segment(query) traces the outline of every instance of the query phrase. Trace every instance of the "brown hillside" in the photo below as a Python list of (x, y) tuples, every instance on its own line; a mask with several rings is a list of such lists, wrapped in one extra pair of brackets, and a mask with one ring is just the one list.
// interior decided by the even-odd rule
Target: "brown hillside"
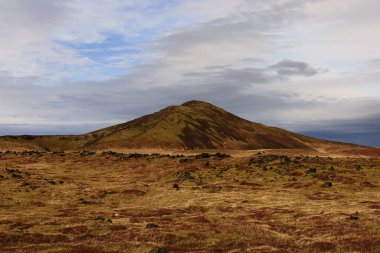
[(329, 149), (348, 144), (341, 144), (308, 137), (290, 132), (282, 129), (248, 121), (206, 102), (196, 101), (190, 101), (178, 106), (170, 106), (158, 112), (138, 118), (134, 120), (83, 135), (73, 136), (35, 136), (1, 137), (5, 140), (37, 146), (47, 150), (103, 149), (116, 148), (148, 148), (171, 149), (276, 149), (280, 148), (295, 149)]
[(117, 146), (132, 148), (152, 148), (195, 149), (249, 149), (272, 148), (309, 148), (305, 141), (314, 141), (307, 138), (281, 129), (269, 127), (261, 124), (251, 122), (241, 118), (208, 103), (197, 101), (191, 101), (178, 106), (170, 106), (156, 113), (144, 116), (129, 122), (97, 131), (92, 133), (98, 137), (92, 142), (87, 143), (86, 146), (102, 148)]

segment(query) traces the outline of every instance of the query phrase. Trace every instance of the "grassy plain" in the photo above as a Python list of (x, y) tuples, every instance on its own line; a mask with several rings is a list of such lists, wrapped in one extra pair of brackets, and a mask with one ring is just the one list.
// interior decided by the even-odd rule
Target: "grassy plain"
[(0, 252), (76, 252), (80, 253), (115, 252), (380, 252), (380, 159), (375, 157), (319, 157), (314, 154), (303, 154), (289, 151), (236, 153), (229, 157), (219, 155), (208, 157), (204, 155), (196, 156), (192, 153), (164, 155), (131, 155), (112, 152), (96, 153), (84, 152), (12, 152), (0, 153)]

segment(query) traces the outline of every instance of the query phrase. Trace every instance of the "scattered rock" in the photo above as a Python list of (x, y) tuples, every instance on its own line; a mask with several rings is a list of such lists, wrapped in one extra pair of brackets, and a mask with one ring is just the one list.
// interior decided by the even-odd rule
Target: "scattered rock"
[(332, 187), (333, 186), (332, 182), (326, 182), (321, 186), (324, 187)]
[(210, 158), (210, 154), (208, 153), (202, 153), (197, 155), (196, 154), (195, 158), (198, 159)]
[(106, 222), (112, 223), (112, 221), (109, 217), (108, 219), (102, 216), (97, 216), (95, 219), (95, 220), (100, 221), (108, 221)]
[(187, 158), (183, 158), (179, 160), (179, 163), (185, 163), (189, 161), (189, 159)]
[(82, 158), (87, 156), (91, 156), (97, 154), (95, 152), (87, 151), (84, 151), (80, 152), (80, 157), (82, 157)]
[(159, 228), (159, 225), (152, 223), (148, 223), (146, 226), (146, 228), (150, 228), (148, 229), (155, 228)]
[(130, 158), (128, 159), (133, 158), (137, 159), (140, 158), (144, 158), (149, 156), (149, 154), (145, 154), (133, 153), (134, 154), (129, 154), (127, 158)]
[(14, 178), (18, 179), (22, 179), (22, 176), (18, 174), (14, 173), (13, 173), (10, 175)]
[(317, 173), (317, 169), (315, 168), (310, 168), (306, 171), (306, 175), (307, 174)]
[(180, 188), (180, 187), (176, 182), (173, 186), (174, 189), (179, 190)]
[(191, 172), (189, 171), (185, 171), (178, 179), (182, 181), (189, 180), (195, 180), (195, 177), (191, 175)]
[(168, 251), (164, 248), (158, 247), (157, 247), (153, 248), (153, 249), (148, 252), (150, 253), (167, 253)]
[(18, 169), (14, 169), (8, 168), (8, 167), (7, 165), (5, 169), (7, 173), (14, 174), (21, 174), (21, 171)]
[(25, 182), (22, 182), (21, 186), (24, 187), (29, 186), (29, 183), (24, 181)]
[(17, 222), (15, 223), (10, 225), (9, 227), (12, 229), (18, 229), (19, 231), (24, 233), (25, 231), (26, 233), (26, 230), (34, 226), (33, 224), (26, 224), (21, 222)]
[(292, 162), (291, 161), (290, 157), (286, 156), (281, 156), (280, 159), (281, 164), (284, 165), (288, 165)]
[(351, 220), (359, 220), (359, 217), (355, 215), (351, 215), (346, 219)]
[(79, 201), (81, 204), (87, 204), (88, 203), (84, 198), (80, 198)]
[(53, 180), (48, 180), (47, 182), (53, 185), (56, 185), (56, 182)]
[(220, 153), (219, 152), (213, 155), (214, 156), (218, 159), (222, 160), (223, 159), (229, 158), (232, 157), (228, 154), (226, 154)]

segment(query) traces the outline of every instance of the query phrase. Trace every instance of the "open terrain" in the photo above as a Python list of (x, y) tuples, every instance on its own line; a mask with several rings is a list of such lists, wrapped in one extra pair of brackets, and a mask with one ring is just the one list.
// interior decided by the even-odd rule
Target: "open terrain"
[(356, 145), (317, 139), (248, 121), (205, 102), (191, 101), (181, 105), (168, 107), (158, 112), (118, 125), (81, 135), (63, 136), (9, 136), (0, 138), (0, 252), (67, 252), (86, 253), (109, 252), (149, 252), (154, 253), (181, 252), (380, 252), (380, 150)]
[(311, 150), (323, 152), (341, 152), (353, 149), (360, 149), (365, 148), (352, 144), (340, 143), (308, 137), (282, 129), (248, 121), (211, 104), (200, 101), (190, 101), (180, 105), (170, 106), (152, 114), (146, 115), (128, 122), (81, 135), (30, 136), (12, 136), (0, 137), (0, 147), (2, 142), (13, 143), (17, 145), (25, 145), (29, 150), (31, 146), (41, 150), (50, 151), (87, 150), (132, 149), (186, 150), (205, 149), (242, 150), (265, 149), (296, 149)]
[(174, 152), (170, 155), (123, 154), (114, 152), (95, 153), (87, 151), (73, 152), (0, 152), (0, 252), (163, 252), (208, 252), (380, 252), (380, 159), (375, 157), (339, 157), (317, 156), (316, 154), (278, 150), (279, 151), (234, 152), (231, 157), (223, 154), (212, 155), (189, 153), (182, 155)]

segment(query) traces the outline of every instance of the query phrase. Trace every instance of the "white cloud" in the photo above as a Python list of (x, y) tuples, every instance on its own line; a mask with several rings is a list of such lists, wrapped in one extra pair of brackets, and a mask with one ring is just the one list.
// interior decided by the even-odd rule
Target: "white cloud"
[(380, 4), (374, 0), (349, 0), (345, 1), (323, 0), (296, 0), (266, 1), (232, 0), (228, 1), (208, 0), (203, 1), (103, 0), (77, 0), (57, 1), (53, 0), (13, 1), (0, 0), (0, 106), (8, 109), (0, 112), (0, 124), (20, 124), (43, 125), (41, 132), (49, 125), (72, 123), (76, 130), (81, 123), (87, 131), (92, 123), (97, 126), (124, 121), (171, 103), (178, 103), (188, 99), (203, 99), (208, 100), (251, 119), (271, 124), (277, 124), (300, 130), (307, 126), (306, 121), (319, 119), (324, 121), (357, 118), (367, 114), (377, 114), (380, 91), (379, 51), (380, 37)]

